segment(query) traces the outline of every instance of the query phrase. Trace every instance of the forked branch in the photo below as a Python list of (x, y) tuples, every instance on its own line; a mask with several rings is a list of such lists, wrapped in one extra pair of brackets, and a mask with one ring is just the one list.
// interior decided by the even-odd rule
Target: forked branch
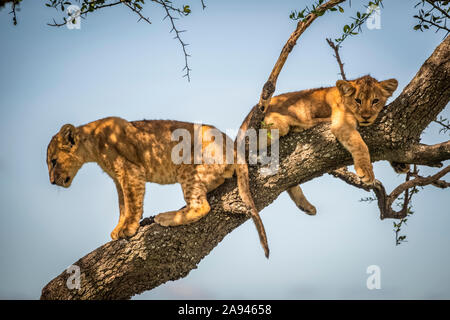
[(331, 8), (345, 1), (346, 0), (331, 0), (319, 6), (315, 10), (311, 12), (303, 19), (298, 22), (295, 31), (290, 36), (283, 48), (277, 61), (268, 79), (264, 85), (263, 88), (258, 105), (259, 109), (263, 112), (266, 111), (275, 90), (278, 77), (290, 53), (300, 37), (316, 18), (322, 15)]
[[(420, 176), (416, 173), (408, 173), (407, 176), (406, 181), (398, 186), (388, 195), (382, 183), (377, 180), (374, 185), (368, 185), (362, 182), (360, 178), (356, 174), (349, 171), (345, 168), (340, 168), (329, 173), (335, 177), (338, 178), (351, 185), (369, 192), (372, 191), (375, 193), (380, 211), (380, 219), (384, 219), (388, 218), (393, 219), (401, 219), (406, 217), (410, 198), (408, 190), (414, 188), (414, 187), (432, 185), (441, 188), (446, 188), (450, 186), (450, 183), (440, 180), (445, 175), (450, 172), (450, 166), (448, 166), (431, 176), (425, 177)], [(396, 211), (392, 209), (392, 205), (399, 197), (404, 192), (403, 204), (400, 211)], [(410, 176), (414, 176), (414, 179), (410, 180)]]

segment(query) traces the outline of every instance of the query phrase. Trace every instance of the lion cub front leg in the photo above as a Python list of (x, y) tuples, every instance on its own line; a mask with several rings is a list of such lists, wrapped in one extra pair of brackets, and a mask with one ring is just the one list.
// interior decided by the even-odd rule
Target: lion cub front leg
[(125, 214), (125, 209), (123, 191), (121, 186), (119, 182), (115, 179), (114, 180), (115, 184), (118, 195), (119, 204), (119, 208), (120, 212), (119, 221), (117, 225), (111, 233), (110, 235), (113, 240), (118, 240), (119, 238), (119, 233), (122, 229), (124, 224), (125, 218), (124, 220)]
[(345, 119), (333, 118), (332, 121), (331, 131), (345, 148), (351, 153), (354, 163), (355, 171), (364, 183), (373, 184), (375, 179), (373, 171), (372, 163), (371, 163), (369, 150), (358, 131), (356, 129), (356, 124), (351, 122), (346, 122)]
[(143, 203), (145, 192), (145, 174), (143, 169), (135, 165), (128, 164), (117, 175), (117, 187), (119, 198), (120, 215), (119, 222), (111, 234), (111, 238), (115, 240), (117, 239), (129, 237), (135, 235), (139, 226), (139, 222), (143, 213)]

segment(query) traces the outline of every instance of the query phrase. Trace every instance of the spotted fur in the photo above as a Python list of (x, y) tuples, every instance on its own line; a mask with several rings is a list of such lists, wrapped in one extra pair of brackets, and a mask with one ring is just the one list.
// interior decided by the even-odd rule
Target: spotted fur
[[(115, 240), (132, 236), (136, 233), (143, 213), (143, 203), (146, 181), (161, 184), (181, 184), (186, 205), (183, 209), (158, 214), (154, 220), (159, 224), (165, 226), (176, 226), (196, 222), (210, 212), (210, 206), (206, 198), (207, 193), (218, 187), (227, 179), (232, 177), (237, 168), (234, 161), (225, 161), (227, 142), (233, 144), (229, 137), (222, 133), (223, 143), (219, 143), (207, 136), (206, 132), (213, 126), (202, 125), (202, 152), (207, 146), (212, 154), (222, 155), (222, 163), (204, 163), (194, 164), (193, 152), (194, 138), (191, 138), (191, 163), (175, 163), (172, 159), (172, 150), (180, 142), (172, 140), (172, 132), (177, 129), (186, 129), (194, 137), (194, 124), (185, 122), (165, 120), (149, 120), (129, 122), (116, 117), (102, 119), (77, 127), (70, 124), (64, 125), (48, 144), (47, 159), (50, 183), (68, 188), (82, 165), (87, 162), (96, 162), (114, 181), (118, 194), (120, 213), (118, 224), (111, 233), (111, 238)], [(265, 239), (265, 231), (260, 220), (255, 222), (261, 237)], [(242, 175), (238, 174), (238, 185), (245, 188), (239, 180)], [(264, 248), (268, 256), (267, 241)], [(248, 204), (248, 198), (243, 200)]]

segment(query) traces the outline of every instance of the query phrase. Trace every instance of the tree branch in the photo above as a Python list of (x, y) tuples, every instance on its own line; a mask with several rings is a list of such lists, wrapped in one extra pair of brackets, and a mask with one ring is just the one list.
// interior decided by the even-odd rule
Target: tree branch
[(441, 12), (445, 17), (450, 18), (450, 15), (444, 10), (439, 6), (435, 4), (435, 1), (426, 0), (424, 0), (428, 3), (434, 8)]
[[(360, 178), (355, 173), (349, 172), (346, 168), (342, 168), (332, 171), (330, 174), (337, 178), (338, 178), (351, 185), (369, 192), (372, 191), (375, 193), (380, 211), (380, 219), (392, 218), (393, 219), (401, 219), (406, 217), (410, 198), (408, 190), (415, 187), (420, 186), (433, 185), (440, 188), (446, 188), (450, 186), (449, 182), (438, 180), (450, 171), (450, 166), (448, 166), (432, 176), (426, 177), (422, 177), (416, 174), (408, 174), (406, 181), (398, 186), (388, 195), (386, 192), (385, 188), (381, 182), (377, 180), (374, 185), (368, 185), (362, 182)], [(392, 209), (392, 205), (394, 202), (403, 192), (404, 194), (403, 205), (401, 210), (397, 212)], [(409, 175), (417, 177), (412, 180), (409, 179)]]
[(303, 19), (298, 22), (295, 31), (293, 32), (284, 46), (276, 63), (268, 79), (263, 88), (258, 105), (259, 109), (264, 112), (266, 110), (270, 103), (271, 98), (275, 90), (277, 80), (280, 73), (286, 61), (288, 56), (292, 50), (301, 35), (317, 17), (321, 15), (331, 8), (346, 0), (331, 0), (316, 8), (313, 12), (311, 12)]
[(334, 56), (336, 59), (340, 69), (340, 74), (343, 80), (347, 81), (347, 79), (344, 70), (342, 61), (339, 54), (339, 50), (340, 46), (339, 45), (335, 45), (333, 41), (331, 39), (327, 38), (326, 40), (329, 45), (334, 51), (335, 55)]
[(443, 169), (437, 173), (431, 176), (427, 177), (422, 177), (418, 176), (414, 179), (406, 182), (400, 185), (393, 190), (389, 196), (389, 203), (392, 204), (395, 199), (397, 199), (401, 193), (408, 189), (412, 188), (416, 186), (422, 186), (429, 185), (435, 182), (436, 182), (450, 171), (450, 166), (448, 166)]
[[(235, 179), (230, 179), (207, 196), (211, 207), (211, 212), (195, 224), (170, 228), (164, 228), (152, 222), (152, 218), (144, 219), (138, 233), (129, 240), (110, 241), (74, 263), (81, 268), (81, 288), (71, 290), (67, 288), (66, 282), (70, 275), (64, 271), (42, 289), (42, 299), (127, 299), (134, 295), (156, 287), (170, 280), (175, 280), (186, 276), (228, 234), (247, 220), (246, 209), (239, 196)], [(426, 156), (434, 157), (432, 163), (450, 159), (449, 142), (434, 146), (416, 145), (423, 130), (448, 103), (450, 94), (450, 39), (445, 39), (436, 49), (396, 100), (389, 105), (379, 121), (369, 128), (361, 129), (361, 134), (368, 146), (373, 160), (415, 160), (425, 163), (427, 159), (420, 159)], [(329, 124), (322, 124), (302, 132), (289, 134), (280, 140), (280, 160), (279, 169), (276, 174), (269, 176), (260, 174), (258, 166), (251, 166), (249, 169), (252, 192), (257, 208), (261, 210), (272, 202), (289, 187), (308, 181), (333, 170), (352, 164), (351, 155), (342, 147), (331, 133)], [(421, 151), (421, 156), (411, 154), (412, 150)]]
[(138, 22), (142, 20), (143, 20), (149, 24), (151, 24), (151, 22), (148, 17), (143, 16), (141, 12), (143, 10), (139, 8), (138, 8), (127, 2), (123, 2), (129, 9), (136, 13), (139, 17)]
[(181, 70), (185, 71), (185, 75), (182, 77), (187, 77), (188, 81), (190, 81), (190, 73), (191, 69), (189, 68), (188, 61), (188, 57), (191, 56), (187, 53), (186, 48), (187, 44), (181, 39), (180, 34), (185, 31), (181, 31), (176, 28), (174, 20), (175, 18), (170, 14), (170, 10), (174, 10), (169, 7), (169, 6), (165, 1), (161, 1), (160, 4), (164, 7), (166, 14), (165, 18), (163, 19), (169, 18), (172, 28), (169, 32), (175, 32), (175, 36), (174, 38), (178, 40), (182, 48), (184, 54), (185, 64), (184, 68)]

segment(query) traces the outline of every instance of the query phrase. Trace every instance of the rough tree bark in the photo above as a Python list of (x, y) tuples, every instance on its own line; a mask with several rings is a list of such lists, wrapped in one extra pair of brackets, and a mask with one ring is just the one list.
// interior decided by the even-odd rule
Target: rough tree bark
[[(74, 263), (81, 269), (81, 289), (69, 290), (66, 284), (69, 274), (63, 272), (42, 289), (42, 299), (127, 299), (134, 295), (156, 287), (170, 280), (175, 280), (186, 276), (224, 237), (246, 221), (249, 217), (243, 214), (246, 210), (238, 194), (235, 179), (231, 179), (208, 195), (212, 210), (208, 215), (197, 223), (190, 225), (171, 228), (165, 228), (153, 223), (152, 217), (144, 219), (138, 233), (129, 240), (112, 241), (100, 247)], [(375, 124), (360, 131), (369, 148), (373, 161), (386, 160), (435, 166), (445, 160), (450, 159), (450, 140), (434, 146), (427, 146), (419, 143), (421, 134), (428, 125), (446, 106), (450, 97), (450, 37), (447, 37), (424, 63), (416, 75), (397, 98), (384, 110)], [(352, 163), (351, 155), (339, 144), (330, 131), (329, 125), (323, 124), (303, 132), (290, 134), (280, 140), (280, 168), (276, 175), (264, 177), (259, 174), (257, 165), (249, 169), (253, 195), (257, 208), (261, 210), (272, 202), (289, 187), (312, 179)]]

